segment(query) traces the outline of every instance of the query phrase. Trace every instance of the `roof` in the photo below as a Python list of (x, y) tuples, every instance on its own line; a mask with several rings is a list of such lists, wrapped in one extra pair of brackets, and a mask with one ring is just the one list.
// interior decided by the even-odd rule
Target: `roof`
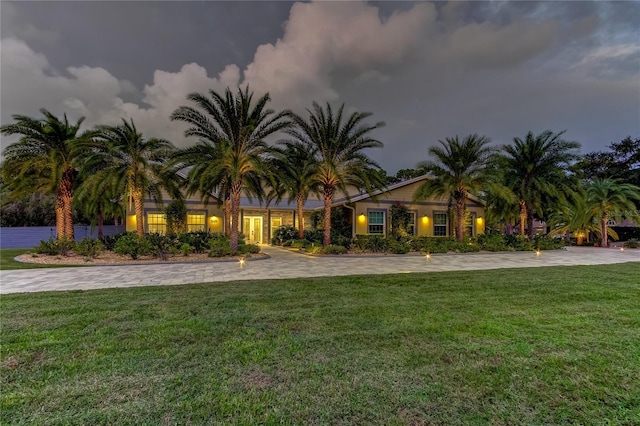
[[(374, 191), (370, 194), (366, 193), (361, 194), (348, 198), (344, 197), (334, 201), (334, 206), (339, 205), (361, 201), (410, 185), (419, 182), (432, 178), (430, 175), (425, 174), (415, 178), (410, 179), (390, 185), (383, 189)], [(484, 201), (472, 194), (468, 194), (467, 197), (472, 200), (480, 204), (485, 205)]]

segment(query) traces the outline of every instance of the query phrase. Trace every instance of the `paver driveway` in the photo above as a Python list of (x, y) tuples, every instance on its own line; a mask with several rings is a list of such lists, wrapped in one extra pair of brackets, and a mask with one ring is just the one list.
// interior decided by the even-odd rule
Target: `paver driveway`
[(480, 253), (433, 255), (428, 259), (424, 256), (413, 255), (313, 257), (275, 247), (263, 247), (263, 251), (272, 257), (266, 259), (247, 262), (242, 266), (236, 262), (186, 263), (80, 267), (70, 268), (20, 270), (0, 271), (0, 294), (27, 292), (73, 290), (162, 285), (178, 285), (182, 284), (255, 279), (305, 278), (309, 277), (378, 274), (509, 268), (520, 268), (546, 266), (611, 264), (640, 260), (640, 250), (629, 250), (570, 247), (564, 250), (542, 252), (538, 257), (533, 252)]

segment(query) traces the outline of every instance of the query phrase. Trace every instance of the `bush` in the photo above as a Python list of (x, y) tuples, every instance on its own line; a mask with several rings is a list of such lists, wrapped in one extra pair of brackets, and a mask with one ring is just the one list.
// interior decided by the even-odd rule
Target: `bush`
[(544, 235), (536, 235), (533, 242), (533, 247), (537, 250), (553, 250), (562, 249), (565, 245), (564, 240), (559, 238), (555, 238)]
[(460, 243), (456, 242), (451, 245), (452, 250), (457, 253), (462, 253), (477, 252), (481, 250), (481, 246), (477, 242), (476, 240), (472, 238), (467, 237)]
[(405, 254), (409, 252), (411, 248), (411, 247), (408, 243), (404, 242), (395, 241), (391, 241), (388, 245), (388, 249), (390, 253), (397, 254)]
[(298, 230), (294, 226), (290, 225), (284, 225), (277, 228), (274, 232), (272, 239), (272, 245), (278, 245), (282, 246), (286, 241), (295, 240), (298, 238)]
[(308, 251), (311, 254), (317, 254), (336, 255), (347, 254), (347, 249), (343, 246), (330, 244), (326, 246), (314, 246), (309, 248)]
[(507, 246), (505, 242), (505, 238), (499, 233), (492, 232), (480, 235), (477, 239), (479, 245), (485, 250), (494, 252), (497, 251), (503, 251), (507, 250)]
[[(228, 238), (222, 234), (213, 234), (210, 240), (209, 245), (209, 257), (222, 257), (229, 256), (233, 253), (230, 248), (230, 243)], [(243, 245), (239, 244), (239, 248)]]
[(355, 249), (362, 252), (386, 252), (388, 248), (388, 240), (384, 236), (374, 235), (358, 235), (352, 244)]
[(636, 239), (635, 238), (627, 241), (624, 245), (624, 247), (631, 248), (638, 248), (639, 243), (638, 239)]
[(39, 254), (56, 255), (60, 255), (67, 256), (73, 249), (75, 245), (74, 241), (66, 238), (56, 239), (51, 238), (47, 241), (41, 240), (39, 245), (34, 248), (35, 252)]
[(101, 241), (96, 239), (84, 238), (83, 240), (75, 245), (74, 252), (82, 256), (93, 259), (97, 257), (104, 251), (105, 247)]
[(149, 246), (149, 250), (150, 254), (163, 260), (167, 260), (170, 255), (178, 252), (178, 249), (171, 236), (154, 233), (152, 234), (147, 234), (145, 237), (148, 242)]
[(179, 235), (177, 240), (181, 243), (186, 243), (193, 247), (193, 251), (196, 253), (203, 253), (207, 251), (210, 246), (210, 242), (212, 238), (212, 234), (207, 231), (196, 231)]
[(305, 239), (300, 240), (298, 239), (294, 239), (296, 240), (292, 240), (290, 246), (292, 248), (297, 248), (301, 249), (306, 247), (306, 246), (310, 244), (310, 242)]
[(304, 238), (307, 240), (317, 244), (321, 244), (323, 239), (323, 231), (318, 229), (314, 230), (305, 230), (304, 233)]
[(428, 253), (445, 253), (455, 250), (457, 244), (454, 238), (450, 237), (417, 237), (411, 241), (410, 245), (413, 250)]
[(114, 251), (115, 245), (118, 240), (119, 239), (125, 235), (127, 235), (127, 232), (123, 232), (109, 236), (104, 236), (101, 240), (106, 250), (110, 251)]
[(506, 246), (516, 251), (529, 251), (534, 249), (533, 244), (529, 241), (528, 237), (523, 235), (508, 234), (504, 236)]
[(194, 251), (194, 247), (190, 245), (191, 244), (185, 242), (180, 245), (180, 253), (184, 256), (186, 257)]
[(115, 243), (114, 250), (117, 254), (125, 256), (128, 255), (134, 260), (139, 258), (139, 256), (151, 254), (152, 248), (148, 240), (144, 237), (140, 237), (135, 233), (131, 232), (121, 236)]
[(256, 244), (242, 244), (244, 245), (239, 245), (239, 249), (238, 251), (242, 254), (248, 254), (246, 253), (252, 254), (256, 254), (261, 252), (261, 251), (260, 247)]

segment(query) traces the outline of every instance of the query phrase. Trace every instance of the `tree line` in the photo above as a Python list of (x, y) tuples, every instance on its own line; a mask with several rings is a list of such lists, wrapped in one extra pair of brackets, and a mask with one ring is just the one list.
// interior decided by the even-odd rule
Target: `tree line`
[[(214, 196), (222, 204), (231, 246), (235, 251), (238, 243), (240, 194), (245, 194), (263, 201), (281, 200), (286, 197), (297, 205), (301, 234), (304, 227), (302, 207), (309, 196), (318, 196), (324, 203), (323, 244), (330, 245), (331, 207), (336, 194), (348, 195), (348, 188), (355, 187), (370, 194), (395, 182), (426, 174), (432, 175), (413, 194), (416, 201), (438, 196), (449, 197), (456, 222), (456, 236), (461, 241), (466, 197), (474, 193), (487, 201), (488, 219), (496, 225), (511, 226), (519, 223), (519, 232), (533, 237), (534, 218), (548, 218), (558, 230), (576, 231), (585, 227), (601, 236), (605, 245), (607, 236), (606, 222), (618, 211), (633, 211), (633, 200), (640, 200), (638, 181), (640, 139), (627, 139), (611, 146), (612, 153), (594, 153), (578, 157), (579, 143), (562, 139), (563, 133), (544, 132), (537, 135), (530, 132), (522, 139), (515, 137), (512, 144), (492, 147), (489, 138), (475, 134), (461, 138), (448, 138), (428, 150), (433, 159), (418, 164), (416, 169), (402, 169), (392, 178), (365, 152), (370, 148), (380, 148), (384, 145), (370, 134), (384, 122), (368, 123), (371, 113), (345, 113), (343, 104), (335, 110), (329, 103), (322, 106), (315, 102), (302, 114), (268, 109), (269, 94), (256, 98), (248, 87), (235, 91), (193, 93), (187, 96), (188, 105), (178, 107), (169, 118), (188, 124), (185, 137), (196, 140), (194, 145), (180, 150), (165, 139), (144, 138), (131, 119), (112, 126), (101, 125), (81, 132), (82, 118), (71, 124), (65, 114), (61, 119), (42, 108), (42, 118), (14, 115), (14, 122), (0, 127), (2, 135), (20, 135), (20, 140), (3, 151), (2, 178), (3, 202), (23, 199), (34, 193), (52, 194), (57, 238), (73, 238), (74, 204), (100, 225), (105, 217), (122, 217), (125, 204), (135, 211), (137, 234), (144, 233), (143, 202), (146, 196), (162, 204), (162, 190), (176, 200), (198, 192), (206, 203)], [(265, 140), (274, 134), (285, 135), (276, 144), (270, 144)], [(186, 179), (180, 178), (177, 171), (188, 170)]]

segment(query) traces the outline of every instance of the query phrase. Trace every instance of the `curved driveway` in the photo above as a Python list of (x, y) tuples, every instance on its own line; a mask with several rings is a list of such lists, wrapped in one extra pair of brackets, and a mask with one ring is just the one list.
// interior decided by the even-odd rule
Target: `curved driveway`
[(305, 278), (312, 277), (470, 270), (531, 267), (608, 264), (640, 261), (640, 250), (629, 250), (569, 247), (565, 250), (543, 252), (538, 256), (531, 252), (480, 253), (433, 255), (428, 260), (425, 256), (411, 255), (313, 257), (275, 247), (264, 246), (262, 250), (272, 258), (246, 262), (243, 267), (237, 262), (186, 263), (79, 267), (69, 268), (17, 270), (0, 271), (0, 294), (26, 292), (54, 291), (183, 284), (256, 279)]

